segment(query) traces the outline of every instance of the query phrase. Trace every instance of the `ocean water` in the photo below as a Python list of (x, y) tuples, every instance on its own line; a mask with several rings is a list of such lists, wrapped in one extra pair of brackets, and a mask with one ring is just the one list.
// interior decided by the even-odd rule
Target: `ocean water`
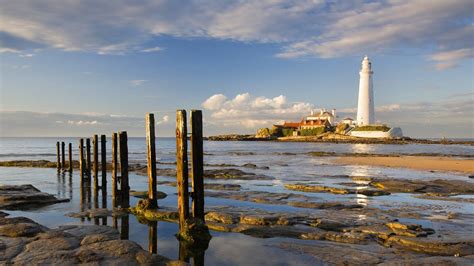
[[(323, 185), (336, 186), (349, 180), (337, 177), (346, 175), (376, 177), (419, 179), (454, 179), (474, 182), (463, 174), (420, 171), (405, 169), (349, 165), (334, 165), (331, 157), (313, 157), (308, 152), (320, 151), (342, 153), (369, 153), (392, 154), (437, 153), (462, 156), (474, 156), (474, 147), (466, 145), (426, 145), (418, 144), (396, 145), (372, 144), (295, 143), (265, 142), (204, 142), (205, 163), (209, 165), (230, 164), (243, 171), (270, 176), (273, 180), (213, 180), (208, 182), (241, 184), (243, 191), (262, 191), (288, 193), (283, 185), (293, 183), (316, 182)], [(83, 203), (77, 170), (72, 175), (59, 173), (54, 169), (0, 167), (0, 184), (32, 184), (41, 190), (55, 195), (61, 198), (70, 198), (70, 202), (53, 205), (30, 211), (8, 211), (11, 215), (30, 217), (51, 228), (66, 224), (115, 224), (112, 218), (96, 220), (78, 219), (65, 216), (66, 213), (79, 211), (92, 206), (94, 202)], [(310, 265), (321, 263), (308, 256), (279, 249), (277, 245), (281, 242), (296, 242), (309, 243), (302, 240), (296, 240), (276, 238), (262, 239), (235, 233), (226, 233), (212, 232), (213, 237), (205, 254), (206, 265)], [(388, 196), (368, 197), (361, 195), (336, 195), (325, 193), (310, 193), (291, 191), (291, 193), (308, 195), (318, 201), (336, 201), (361, 204), (370, 207), (385, 209), (401, 207), (429, 206), (423, 210), (435, 217), (448, 212), (462, 213), (474, 218), (474, 207), (467, 203), (428, 200), (416, 198), (412, 194), (396, 193)], [(77, 160), (78, 138), (0, 138), (0, 161), (15, 160), (56, 160), (56, 141), (73, 142), (73, 159)], [(174, 235), (178, 230), (176, 223), (158, 222), (157, 229), (158, 234), (157, 249), (159, 254), (178, 260), (179, 244)], [(309, 216), (314, 210), (298, 208), (285, 205), (260, 204), (234, 200), (206, 197), (206, 207), (211, 208), (217, 206), (246, 207), (278, 212), (306, 212)], [(147, 249), (149, 238), (149, 225), (142, 224), (131, 214), (128, 218), (117, 221), (119, 229), (128, 228), (128, 238), (137, 242)], [(156, 138), (157, 161), (165, 163), (175, 162), (175, 138)], [(129, 162), (146, 163), (146, 146), (144, 138), (129, 138)], [(168, 197), (159, 201), (160, 206), (177, 207), (176, 187), (159, 186), (158, 190), (168, 193)], [(130, 185), (132, 190), (146, 190), (148, 177), (130, 173)], [(436, 229), (438, 225), (435, 220), (426, 219), (414, 221)], [(107, 198), (98, 198), (110, 208), (111, 202), (109, 181)], [(250, 163), (264, 168), (252, 169), (239, 166)], [(159, 176), (158, 181), (173, 181), (171, 177)], [(176, 166), (170, 164), (159, 164), (158, 168), (171, 168)], [(473, 224), (471, 217), (458, 223)], [(137, 203), (138, 199), (131, 197), (131, 206)], [(107, 139), (107, 151), (110, 151), (111, 140)]]

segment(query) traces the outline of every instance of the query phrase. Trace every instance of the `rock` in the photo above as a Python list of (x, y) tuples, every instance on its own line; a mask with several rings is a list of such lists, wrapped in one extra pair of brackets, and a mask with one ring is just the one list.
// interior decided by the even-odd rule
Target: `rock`
[[(148, 198), (148, 191), (138, 191), (130, 190), (130, 195), (135, 197), (137, 198), (141, 198), (143, 199)], [(157, 192), (156, 196), (158, 200), (163, 199), (167, 197), (167, 194), (163, 192), (159, 191), (155, 191)]]
[(375, 196), (390, 195), (390, 193), (385, 191), (368, 189), (360, 189), (344, 188), (340, 188), (317, 185), (299, 184), (286, 184), (285, 187), (286, 189), (307, 192), (325, 193), (324, 192), (335, 194), (360, 194), (368, 196)]
[(206, 221), (221, 223), (226, 224), (234, 224), (238, 222), (239, 221), (239, 217), (237, 215), (233, 215), (229, 213), (218, 212), (214, 211), (209, 211), (211, 212), (206, 213), (205, 218)]
[(474, 177), (474, 175), (470, 175), (467, 177), (473, 179)]
[(26, 245), (25, 252), (51, 252), (61, 250), (70, 250), (79, 247), (80, 243), (78, 239), (74, 237), (56, 237), (58, 238), (53, 238), (41, 239), (34, 241)]
[(333, 231), (342, 231), (343, 228), (348, 227), (348, 226), (339, 222), (331, 220), (325, 219), (316, 219), (316, 221), (310, 224), (311, 226), (319, 228), (324, 230)]
[(34, 236), (39, 233), (44, 231), (40, 225), (39, 225), (35, 223), (16, 223), (18, 224), (13, 224), (1, 225), (0, 228), (0, 236), (15, 237), (29, 237)]
[(317, 185), (297, 184), (286, 184), (285, 187), (286, 189), (299, 191), (308, 192), (327, 192), (335, 194), (351, 194), (349, 190), (348, 189), (340, 188), (336, 188), (324, 186)]
[(258, 225), (277, 225), (280, 217), (279, 216), (271, 215), (245, 215), (240, 218), (240, 222), (241, 224)]
[(417, 238), (402, 236), (391, 236), (383, 243), (387, 246), (394, 246), (414, 251), (433, 255), (448, 256), (465, 256), (474, 254), (474, 242), (461, 242), (463, 241), (455, 242), (445, 242), (441, 240), (425, 238)]
[(386, 226), (390, 229), (397, 235), (402, 236), (417, 237), (421, 237), (426, 236), (429, 234), (433, 234), (435, 230), (429, 229), (423, 229), (421, 225), (413, 224), (404, 224), (397, 222), (389, 222), (391, 223), (386, 223)]
[[(0, 236), (0, 260), (2, 264), (35, 265), (49, 265), (53, 264), (62, 265), (74, 265), (78, 264), (101, 265), (167, 265), (168, 263), (175, 264), (175, 263), (164, 257), (157, 255), (151, 255), (134, 242), (127, 240), (118, 240), (118, 233), (115, 229), (105, 226), (86, 226), (74, 225), (62, 226), (57, 229), (50, 230), (24, 217), (19, 217), (15, 218), (2, 218), (1, 228), (3, 229), (4, 236)], [(6, 228), (17, 226), (16, 232)], [(32, 228), (41, 229), (40, 232), (31, 231)]]
[(60, 226), (59, 229), (60, 230), (64, 232), (72, 235), (82, 240), (85, 237), (89, 235), (95, 235), (99, 234), (106, 235), (111, 238), (116, 240), (119, 236), (119, 234), (117, 230), (113, 228), (107, 226), (89, 225), (85, 225), (79, 226), (73, 225), (71, 226)]
[(152, 209), (148, 208), (147, 209), (145, 205), (143, 205), (144, 200), (140, 200), (135, 207), (130, 207), (130, 212), (145, 219), (149, 221), (158, 221), (160, 220), (174, 222), (178, 221), (179, 215), (176, 209), (165, 208), (161, 207), (157, 209)]
[(92, 235), (88, 235), (83, 238), (80, 244), (83, 245), (88, 245), (93, 243), (109, 241), (115, 239), (109, 235), (103, 234), (94, 234)]
[(359, 209), (364, 208), (364, 206), (360, 204), (350, 204), (335, 202), (320, 202), (322, 203), (316, 202), (301, 202), (296, 201), (287, 203), (291, 206), (303, 208), (322, 209), (332, 209), (336, 210), (351, 209)]
[(209, 169), (204, 171), (204, 176), (205, 178), (214, 179), (227, 179), (248, 180), (271, 180), (275, 178), (263, 175), (259, 175), (252, 173), (245, 172), (241, 170), (232, 168), (227, 168), (229, 169)]
[(20, 238), (0, 237), (0, 261), (9, 261), (15, 257), (20, 253), (22, 252), (25, 246), (28, 242), (25, 238)]
[(70, 199), (58, 199), (52, 195), (47, 193), (42, 192), (37, 189), (31, 185), (0, 185), (0, 208), (9, 210), (24, 209), (30, 209), (62, 202), (68, 202)]
[(429, 193), (448, 194), (456, 193), (465, 194), (474, 194), (474, 184), (466, 181), (458, 180), (441, 180), (441, 179), (425, 181), (419, 180), (395, 179), (376, 179), (369, 183), (370, 186), (374, 187), (390, 192), (415, 193)]
[(398, 259), (387, 261), (377, 265), (380, 266), (384, 266), (407, 265), (416, 266), (435, 265), (454, 265), (452, 266), (459, 265), (474, 265), (474, 259), (471, 259), (459, 257), (448, 257), (434, 256), (432, 257), (424, 257), (414, 258)]
[(367, 244), (370, 239), (368, 235), (363, 233), (347, 232), (340, 233), (336, 232), (329, 232), (324, 235), (324, 239), (328, 241), (353, 244)]

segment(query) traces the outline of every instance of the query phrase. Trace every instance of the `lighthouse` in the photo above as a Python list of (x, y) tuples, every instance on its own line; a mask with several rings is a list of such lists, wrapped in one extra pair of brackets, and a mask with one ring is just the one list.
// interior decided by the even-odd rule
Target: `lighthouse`
[(369, 60), (368, 56), (365, 56), (361, 64), (359, 87), (358, 105), (357, 114), (357, 123), (359, 126), (364, 125), (374, 124), (375, 121), (374, 104), (373, 88), (372, 77), (373, 72), (371, 68), (371, 63)]

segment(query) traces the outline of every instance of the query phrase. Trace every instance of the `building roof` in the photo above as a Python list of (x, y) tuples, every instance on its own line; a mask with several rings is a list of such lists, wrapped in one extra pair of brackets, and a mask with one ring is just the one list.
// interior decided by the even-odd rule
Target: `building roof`
[(316, 126), (321, 126), (326, 125), (327, 120), (307, 120), (303, 119), (300, 124), (300, 125), (304, 126), (308, 125), (309, 126), (313, 125)]
[(300, 126), (300, 122), (287, 122), (285, 121), (283, 125), (283, 127), (292, 128), (298, 128)]

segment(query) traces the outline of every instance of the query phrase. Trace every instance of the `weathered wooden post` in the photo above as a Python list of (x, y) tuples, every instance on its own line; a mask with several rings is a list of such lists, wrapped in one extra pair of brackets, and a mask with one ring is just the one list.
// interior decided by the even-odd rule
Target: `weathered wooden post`
[(98, 135), (93, 135), (93, 141), (92, 139), (93, 145), (93, 170), (94, 188), (94, 193), (96, 193), (98, 189)]
[(69, 168), (69, 172), (72, 173), (73, 171), (73, 167), (72, 152), (72, 143), (69, 143), (68, 146), (68, 152)]
[(124, 208), (128, 208), (129, 206), (129, 191), (128, 168), (128, 155), (127, 132), (123, 131), (119, 133), (119, 142), (120, 162), (121, 178), (120, 182), (121, 186), (121, 207)]
[(61, 163), (61, 168), (64, 170), (66, 168), (65, 165), (65, 142), (61, 142), (61, 158), (62, 156), (61, 160), (62, 158)]
[(117, 139), (117, 133), (112, 133), (112, 146), (111, 150), (112, 154), (112, 204), (113, 208), (117, 207), (117, 195), (118, 197), (117, 188)]
[(189, 217), (189, 205), (188, 182), (188, 171), (187, 148), (187, 137), (186, 110), (177, 110), (176, 115), (176, 145), (177, 177), (178, 203), (179, 221), (180, 231), (185, 231), (186, 221)]
[(191, 110), (191, 128), (192, 132), (191, 137), (192, 181), (192, 186), (193, 200), (192, 209), (193, 217), (199, 219), (204, 223), (204, 186), (203, 175), (204, 177), (203, 168), (203, 141), (202, 118), (202, 114), (201, 110)]
[(155, 123), (154, 116), (151, 112), (146, 115), (146, 130), (147, 152), (147, 159), (148, 181), (148, 190), (149, 208), (158, 208), (157, 200), (156, 179), (156, 157), (155, 134)]
[(80, 186), (82, 187), (84, 184), (84, 171), (85, 173), (84, 164), (84, 140), (81, 138), (79, 141), (79, 161), (80, 179)]
[(87, 138), (86, 141), (86, 161), (87, 159), (86, 167), (88, 178), (88, 183), (90, 186), (91, 176), (91, 149), (90, 138)]
[(58, 142), (56, 143), (57, 153), (57, 170), (59, 171), (61, 166), (60, 157), (60, 143)]
[(106, 137), (105, 135), (101, 135), (101, 167), (102, 177), (101, 188), (105, 193), (106, 191), (106, 181), (107, 171), (106, 152)]

